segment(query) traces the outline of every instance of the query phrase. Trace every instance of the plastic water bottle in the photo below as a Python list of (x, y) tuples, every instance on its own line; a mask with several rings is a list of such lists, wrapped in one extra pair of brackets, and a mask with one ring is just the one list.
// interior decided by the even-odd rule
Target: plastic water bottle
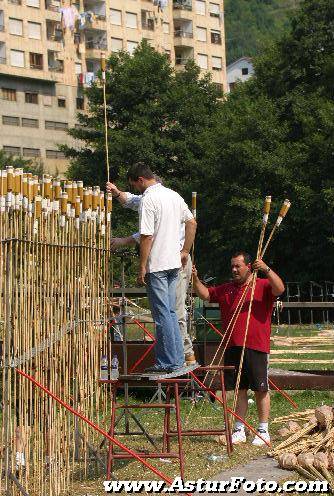
[(108, 380), (108, 359), (106, 355), (102, 355), (101, 359), (100, 376), (100, 380)]
[(119, 377), (119, 361), (117, 356), (116, 353), (113, 357), (111, 364), (111, 380), (117, 380)]

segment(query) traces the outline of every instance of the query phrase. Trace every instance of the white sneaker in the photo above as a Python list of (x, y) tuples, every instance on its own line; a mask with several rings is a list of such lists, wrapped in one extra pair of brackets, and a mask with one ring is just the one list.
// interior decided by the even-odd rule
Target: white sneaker
[(260, 430), (256, 431), (260, 434), (263, 439), (263, 440), (259, 437), (257, 436), (256, 435), (252, 443), (253, 446), (261, 447), (262, 446), (267, 446), (265, 442), (264, 441), (268, 441), (266, 442), (270, 443), (270, 436), (268, 431), (262, 430)]
[(246, 441), (246, 435), (244, 429), (237, 429), (239, 430), (235, 430), (232, 434), (232, 444), (238, 444), (245, 443)]

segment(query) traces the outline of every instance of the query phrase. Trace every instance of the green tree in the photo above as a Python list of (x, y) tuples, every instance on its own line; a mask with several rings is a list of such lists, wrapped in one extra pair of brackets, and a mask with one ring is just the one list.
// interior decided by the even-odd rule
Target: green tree
[[(261, 220), (261, 205), (265, 195), (272, 194), (276, 207), (287, 196), (292, 202), (292, 208), (282, 227), (279, 237), (272, 245), (266, 259), (270, 263), (275, 263), (285, 278), (292, 280), (324, 280), (332, 277), (334, 267), (332, 254), (333, 249), (334, 173), (333, 163), (334, 149), (334, 103), (333, 99), (334, 41), (333, 35), (334, 15), (333, 3), (329, 0), (304, 0), (300, 9), (292, 21), (290, 33), (273, 46), (269, 47), (263, 56), (255, 61), (256, 76), (245, 84), (239, 84), (236, 91), (227, 100), (212, 136), (214, 155), (208, 156), (207, 165), (209, 172), (203, 203), (205, 231), (199, 238), (199, 254), (205, 247), (217, 255), (217, 272), (222, 277), (228, 275), (229, 254), (235, 249), (245, 248), (254, 253), (259, 233)], [(210, 259), (200, 257), (200, 264), (204, 272), (210, 270)]]
[(39, 175), (43, 174), (44, 169), (42, 161), (37, 161), (25, 159), (22, 157), (14, 157), (6, 153), (2, 150), (0, 150), (0, 169), (3, 169), (9, 166), (16, 168), (22, 168), (26, 172), (31, 172), (34, 174)]
[(263, 47), (274, 39), (278, 39), (284, 33), (289, 29), (289, 17), (298, 4), (299, 0), (225, 0), (226, 47), (228, 64), (243, 56), (255, 56), (262, 52)]

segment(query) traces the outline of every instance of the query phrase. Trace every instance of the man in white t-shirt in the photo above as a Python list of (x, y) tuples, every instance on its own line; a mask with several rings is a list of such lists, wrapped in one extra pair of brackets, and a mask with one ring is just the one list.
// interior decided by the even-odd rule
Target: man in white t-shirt
[[(156, 181), (154, 174), (147, 166), (139, 163), (132, 167), (128, 172), (127, 177), (130, 185), (142, 195), (139, 210), (140, 262), (137, 280), (138, 284), (146, 284), (152, 313), (156, 326), (156, 336), (157, 340), (155, 348), (156, 362), (150, 373), (165, 373), (174, 372), (183, 367), (184, 359), (183, 345), (177, 317), (175, 310), (176, 292), (176, 287), (179, 269), (187, 263), (190, 250), (194, 240), (196, 229), (196, 222), (192, 214), (181, 196), (173, 190), (166, 188)], [(180, 224), (185, 224), (185, 237), (183, 246), (180, 252)]]
[[(187, 365), (191, 365), (196, 363), (192, 340), (188, 333), (186, 305), (186, 300), (192, 273), (192, 262), (189, 254), (186, 265), (181, 268), (178, 273), (178, 277), (176, 289), (176, 310), (184, 348), (184, 357)], [(138, 212), (139, 210), (142, 195), (134, 194), (120, 190), (115, 184), (108, 182), (105, 189), (124, 207)], [(130, 236), (119, 238), (111, 238), (111, 248), (114, 249), (127, 246), (133, 246), (140, 243), (140, 235), (138, 231)], [(180, 251), (184, 245), (185, 235), (185, 225), (183, 222), (180, 227)], [(162, 180), (156, 176), (156, 181), (163, 184)]]

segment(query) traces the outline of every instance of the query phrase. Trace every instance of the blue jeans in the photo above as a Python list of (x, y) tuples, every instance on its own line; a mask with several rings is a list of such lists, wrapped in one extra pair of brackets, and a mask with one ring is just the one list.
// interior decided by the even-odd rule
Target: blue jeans
[(147, 273), (145, 279), (147, 286), (147, 293), (151, 308), (153, 318), (156, 325), (156, 343), (155, 347), (156, 365), (163, 368), (174, 369), (183, 366), (184, 362), (184, 356), (183, 343), (177, 317), (175, 310), (176, 302), (176, 288), (179, 269), (172, 269), (151, 273)]

